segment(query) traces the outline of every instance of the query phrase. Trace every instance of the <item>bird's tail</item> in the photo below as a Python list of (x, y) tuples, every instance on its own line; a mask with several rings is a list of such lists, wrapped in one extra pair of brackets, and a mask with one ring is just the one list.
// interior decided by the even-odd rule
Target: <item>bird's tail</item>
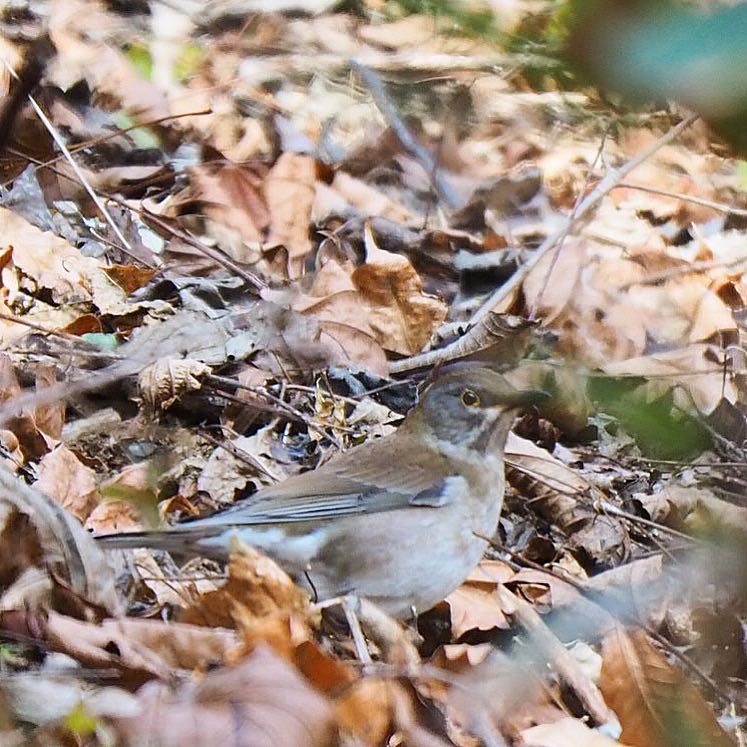
[[(124, 549), (147, 548), (164, 550), (177, 554), (205, 554), (209, 556), (215, 556), (216, 552), (204, 551), (215, 549), (209, 541), (205, 545), (201, 544), (214, 533), (204, 527), (177, 527), (173, 529), (162, 531), (142, 531), (100, 535), (95, 537), (96, 541), (105, 549)], [(225, 552), (219, 554), (224, 557)]]

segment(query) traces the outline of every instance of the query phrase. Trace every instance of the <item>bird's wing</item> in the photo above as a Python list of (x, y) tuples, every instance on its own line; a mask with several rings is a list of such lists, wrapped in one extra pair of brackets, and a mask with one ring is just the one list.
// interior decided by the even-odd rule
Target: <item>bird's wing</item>
[(422, 451), (411, 455), (400, 453), (383, 455), (377, 448), (380, 442), (374, 442), (354, 449), (358, 458), (353, 458), (350, 452), (331, 460), (315, 471), (296, 475), (274, 486), (267, 487), (245, 500), (209, 517), (183, 523), (183, 527), (254, 524), (332, 519), (344, 515), (377, 512), (398, 509), (409, 505), (442, 506), (450, 500), (450, 476), (445, 459), (431, 453), (426, 466)]

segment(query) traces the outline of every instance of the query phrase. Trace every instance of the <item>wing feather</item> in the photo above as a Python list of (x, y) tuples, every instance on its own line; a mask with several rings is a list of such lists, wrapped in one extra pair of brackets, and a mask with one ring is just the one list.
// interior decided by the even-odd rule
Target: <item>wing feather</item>
[[(408, 454), (400, 450), (393, 455), (390, 450), (391, 444), (378, 441), (356, 447), (356, 458), (349, 452), (332, 459), (315, 471), (296, 475), (275, 486), (264, 488), (249, 498), (212, 516), (184, 523), (182, 527), (213, 526), (222, 524), (245, 525), (282, 522), (321, 521), (347, 515), (394, 510), (411, 504), (414, 494), (436, 494), (449, 476), (446, 460), (432, 453), (425, 460), (422, 448)], [(395, 456), (397, 464), (407, 465), (401, 468), (395, 465)], [(381, 445), (386, 445), (386, 451), (382, 452)]]

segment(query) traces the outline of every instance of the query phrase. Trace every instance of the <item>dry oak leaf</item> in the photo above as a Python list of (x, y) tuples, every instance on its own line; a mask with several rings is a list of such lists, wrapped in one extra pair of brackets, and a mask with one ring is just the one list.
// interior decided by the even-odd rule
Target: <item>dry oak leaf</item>
[(602, 651), (603, 659), (600, 686), (606, 701), (615, 712), (623, 728), (621, 742), (634, 747), (678, 747), (685, 744), (689, 747), (733, 747), (733, 743), (718, 723), (711, 707), (695, 687), (686, 678), (683, 673), (671, 665), (660, 651), (655, 648), (645, 631), (639, 630), (629, 633), (619, 626), (605, 637)]
[(162, 683), (150, 683), (137, 692), (142, 710), (136, 717), (114, 720), (115, 728), (128, 745), (157, 744), (161, 747), (199, 747), (236, 744), (239, 737), (242, 747), (326, 747), (333, 743), (334, 713), (331, 704), (325, 696), (310, 687), (294, 668), (266, 647), (260, 646), (236, 666), (211, 671), (197, 684), (188, 683), (175, 690)]
[(85, 522), (100, 500), (95, 473), (91, 468), (84, 465), (72, 451), (62, 443), (52, 451), (44, 456), (39, 463), (38, 478), (33, 486), (52, 498), (69, 511), (81, 522)]
[(384, 349), (407, 356), (420, 352), (438, 326), (444, 321), (448, 308), (440, 299), (424, 293), (422, 281), (408, 259), (401, 255), (381, 250), (376, 244), (370, 227), (367, 223), (365, 230), (366, 259), (364, 264), (354, 270), (352, 279), (361, 297), (368, 308), (367, 320), (377, 340)]

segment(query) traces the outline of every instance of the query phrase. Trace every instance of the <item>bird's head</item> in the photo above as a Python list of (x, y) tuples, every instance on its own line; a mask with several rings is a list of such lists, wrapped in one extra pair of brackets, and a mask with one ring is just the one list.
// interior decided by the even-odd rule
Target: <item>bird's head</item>
[(548, 398), (548, 394), (540, 390), (521, 390), (514, 387), (503, 375), (492, 369), (480, 366), (458, 366), (446, 370), (438, 375), (422, 395), (420, 401), (412, 414), (412, 419), (439, 441), (462, 445), (483, 451), (502, 444), (496, 444), (497, 439), (505, 438), (517, 409), (538, 403)]

